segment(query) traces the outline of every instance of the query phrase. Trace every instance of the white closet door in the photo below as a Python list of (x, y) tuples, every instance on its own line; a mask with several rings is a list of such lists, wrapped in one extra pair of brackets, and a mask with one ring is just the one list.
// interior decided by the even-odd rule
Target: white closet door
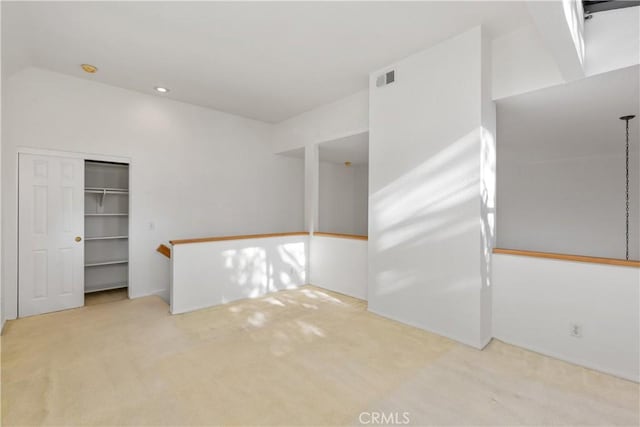
[(84, 302), (84, 244), (83, 240), (84, 220), (84, 161), (80, 159), (26, 154), (20, 154), (19, 159), (19, 316), (21, 317), (82, 306)]

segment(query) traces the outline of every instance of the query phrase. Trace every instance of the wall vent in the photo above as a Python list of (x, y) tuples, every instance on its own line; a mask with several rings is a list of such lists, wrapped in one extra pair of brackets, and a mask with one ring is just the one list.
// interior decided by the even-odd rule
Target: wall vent
[(376, 85), (377, 87), (381, 87), (392, 83), (395, 81), (395, 70), (392, 70), (378, 76), (376, 80)]

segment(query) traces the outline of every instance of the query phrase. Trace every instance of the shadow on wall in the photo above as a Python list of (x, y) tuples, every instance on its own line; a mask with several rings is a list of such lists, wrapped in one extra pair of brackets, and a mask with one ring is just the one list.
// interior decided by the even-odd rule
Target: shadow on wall
[(396, 312), (398, 307), (404, 307), (400, 316), (410, 323), (422, 325), (426, 316), (444, 319), (455, 317), (452, 323), (465, 324), (476, 322), (480, 304), (473, 305), (478, 309), (465, 310), (464, 303), (475, 304), (477, 294), (482, 288), (482, 277), (488, 277), (495, 230), (495, 183), (495, 163), (491, 159), (495, 156), (494, 139), (490, 132), (482, 128), (476, 128), (432, 155), (424, 162), (371, 195), (370, 273), (369, 303), (382, 313), (390, 314)]
[(223, 303), (241, 298), (256, 298), (275, 291), (295, 288), (306, 283), (306, 244), (301, 242), (258, 246), (253, 245), (241, 248), (227, 249), (222, 252), (225, 279), (222, 282), (223, 293), (222, 297)]

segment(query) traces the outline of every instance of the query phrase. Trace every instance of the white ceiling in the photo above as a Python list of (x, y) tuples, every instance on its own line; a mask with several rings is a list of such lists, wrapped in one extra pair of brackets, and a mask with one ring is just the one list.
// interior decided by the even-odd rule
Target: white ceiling
[(366, 132), (325, 142), (319, 145), (319, 159), (322, 161), (342, 164), (347, 161), (351, 162), (354, 165), (368, 164), (369, 152), (369, 133)]
[[(2, 1), (3, 71), (29, 64), (142, 92), (153, 93), (153, 86), (166, 86), (172, 90), (166, 97), (271, 122), (276, 122), (367, 88), (369, 72), (482, 23), (493, 37), (508, 33), (530, 22), (523, 2), (221, 2), (10, 2)], [(78, 66), (82, 63), (94, 64), (100, 69), (97, 75), (85, 75)]]
[(618, 118), (625, 115), (637, 115), (630, 123), (631, 149), (638, 153), (638, 133), (640, 129), (640, 66), (634, 66), (591, 77), (570, 83), (504, 99), (497, 101), (497, 141), (499, 152), (513, 150), (528, 156), (531, 161), (606, 155), (624, 149), (625, 123)]

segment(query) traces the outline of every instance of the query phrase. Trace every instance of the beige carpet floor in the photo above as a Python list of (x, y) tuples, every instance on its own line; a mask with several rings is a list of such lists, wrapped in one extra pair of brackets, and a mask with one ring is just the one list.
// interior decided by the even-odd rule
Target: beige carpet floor
[(119, 289), (115, 289), (85, 294), (85, 306), (87, 306), (125, 300), (128, 298), (128, 293), (126, 288)]
[(169, 316), (167, 305), (158, 297), (116, 301), (8, 322), (2, 341), (2, 425), (357, 425), (361, 421), (370, 422), (375, 413), (417, 425), (639, 425), (639, 385), (494, 341), (482, 352), (438, 336), (368, 313), (364, 302), (313, 287), (306, 287), (253, 300), (247, 300), (183, 315)]

